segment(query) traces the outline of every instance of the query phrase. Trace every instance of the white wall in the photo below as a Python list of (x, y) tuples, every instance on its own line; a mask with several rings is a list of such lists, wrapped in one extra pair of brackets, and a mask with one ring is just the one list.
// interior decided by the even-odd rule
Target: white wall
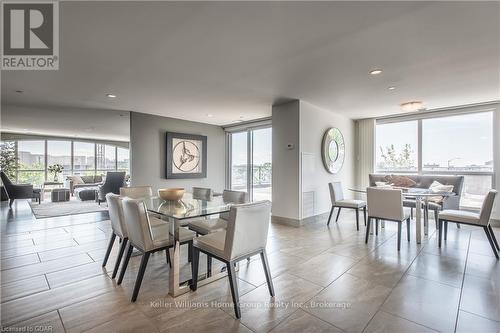
[[(300, 219), (299, 202), (299, 187), (300, 171), (299, 166), (300, 143), (299, 138), (300, 134), (299, 125), (299, 101), (293, 101), (287, 103), (273, 106), (272, 111), (272, 162), (273, 166), (272, 191), (272, 215), (296, 220)], [(287, 147), (288, 144), (293, 144), (293, 150)]]
[[(309, 170), (303, 165), (301, 169), (302, 184), (301, 189), (302, 193), (309, 192), (314, 192), (314, 213), (311, 215), (317, 215), (330, 211), (331, 205), (328, 184), (329, 182), (338, 181), (342, 182), (344, 193), (346, 197), (352, 197), (352, 193), (348, 192), (348, 188), (354, 186), (355, 182), (355, 134), (354, 121), (345, 117), (328, 110), (321, 109), (304, 101), (300, 101), (300, 142), (301, 160), (305, 163), (311, 163), (306, 159), (311, 158), (315, 170)], [(327, 172), (323, 165), (321, 153), (322, 141), (324, 133), (331, 127), (336, 127), (341, 131), (344, 137), (346, 150), (344, 164), (341, 170), (336, 174), (331, 174)], [(300, 218), (306, 218), (309, 214), (304, 209)], [(306, 153), (309, 157), (305, 157)]]
[[(133, 186), (146, 185), (151, 185), (154, 191), (160, 188), (177, 187), (183, 187), (189, 190), (194, 186), (209, 187), (217, 191), (223, 191), (225, 184), (225, 133), (221, 127), (217, 126), (146, 114), (131, 112), (130, 131), (131, 177)], [(192, 179), (165, 179), (166, 137), (166, 131), (207, 136), (207, 177)]]
[[(273, 217), (282, 217), (296, 221), (302, 220), (308, 217), (328, 212), (331, 207), (328, 183), (334, 181), (341, 181), (346, 191), (346, 197), (351, 196), (347, 188), (354, 185), (355, 169), (354, 171), (355, 148), (354, 121), (330, 111), (322, 109), (302, 101), (294, 101), (273, 106)], [(338, 127), (343, 134), (346, 144), (345, 162), (339, 173), (335, 175), (328, 173), (324, 168), (321, 155), (322, 140), (325, 131), (331, 127)], [(293, 149), (289, 149), (288, 144), (293, 144)], [(313, 196), (313, 204), (308, 200)]]

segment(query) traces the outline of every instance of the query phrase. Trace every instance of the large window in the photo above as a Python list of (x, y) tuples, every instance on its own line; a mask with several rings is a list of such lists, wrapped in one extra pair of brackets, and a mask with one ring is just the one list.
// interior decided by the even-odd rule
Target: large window
[(272, 131), (271, 127), (260, 127), (258, 128), (248, 128), (241, 131), (229, 133), (230, 151), (229, 150), (230, 160), (230, 171), (229, 184), (231, 189), (247, 192), (251, 200), (255, 201), (260, 200), (272, 200)]
[(248, 156), (247, 141), (248, 135), (246, 131), (243, 132), (231, 133), (231, 189), (236, 190), (243, 191), (247, 191), (248, 187), (247, 185), (248, 165)]
[(41, 186), (45, 179), (45, 141), (20, 141), (17, 143), (18, 161), (18, 166), (17, 181), (20, 183), (31, 183), (37, 186)]
[(73, 171), (75, 175), (82, 175), (93, 174), (95, 170), (95, 144), (87, 142), (73, 142)]
[(413, 171), (417, 171), (418, 165), (418, 147), (418, 126), (417, 121), (407, 121), (405, 122), (390, 123), (377, 125), (376, 138), (376, 144), (377, 150), (376, 154), (377, 162), (377, 170), (382, 171), (397, 171), (402, 172)]
[(461, 207), (476, 209), (480, 208), (485, 195), (493, 185), (493, 112), (443, 115), (400, 122), (377, 123), (376, 132), (376, 172), (411, 172), (425, 174), (464, 175), (464, 183), (461, 201)]
[(96, 146), (97, 166), (97, 170), (111, 170), (116, 169), (116, 147), (114, 146), (102, 144), (97, 144)]
[[(56, 141), (49, 140), (47, 143), (47, 168), (55, 164), (61, 164), (64, 168), (62, 174), (64, 179), (66, 175), (70, 175), (72, 170), (71, 157), (71, 141)], [(52, 175), (48, 175), (49, 179)]]
[(493, 113), (484, 113), (470, 114), (447, 117), (427, 119), (422, 119), (422, 148), (423, 170), (430, 171), (463, 171), (486, 172), (493, 172)]
[(64, 181), (67, 175), (85, 175), (104, 174), (108, 171), (118, 170), (128, 172), (129, 168), (129, 149), (112, 145), (89, 142), (66, 140), (18, 140), (13, 142), (16, 149), (16, 154), (18, 158), (18, 167), (13, 178), (19, 183), (30, 183), (39, 188), (44, 182), (53, 180), (53, 175), (48, 172), (48, 167), (55, 164), (61, 164), (64, 168), (61, 176), (59, 174), (59, 180)]
[(117, 169), (123, 171), (128, 171), (129, 169), (129, 158), (130, 160), (129, 153), (129, 149), (121, 148), (122, 147), (117, 147)]
[(253, 199), (254, 201), (261, 200), (272, 200), (271, 186), (272, 180), (272, 128), (263, 128), (263, 129), (252, 130), (252, 150), (253, 158), (252, 156), (253, 165), (252, 169), (253, 177), (252, 175)]

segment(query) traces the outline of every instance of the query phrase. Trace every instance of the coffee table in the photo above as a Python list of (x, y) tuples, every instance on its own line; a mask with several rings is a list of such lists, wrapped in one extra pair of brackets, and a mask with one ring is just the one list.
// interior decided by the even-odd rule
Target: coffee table
[(44, 198), (44, 194), (52, 192), (53, 189), (58, 188), (62, 188), (64, 184), (61, 182), (47, 181), (43, 183), (40, 195), (40, 200), (43, 200)]

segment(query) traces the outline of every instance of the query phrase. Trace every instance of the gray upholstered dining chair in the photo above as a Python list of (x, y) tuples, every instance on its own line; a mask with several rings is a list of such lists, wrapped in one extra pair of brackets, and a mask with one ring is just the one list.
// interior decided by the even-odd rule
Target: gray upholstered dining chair
[(331, 202), (332, 207), (331, 208), (328, 220), (327, 225), (329, 225), (334, 211), (334, 208), (338, 207), (338, 210), (335, 222), (338, 222), (339, 216), (342, 208), (354, 209), (356, 212), (356, 227), (359, 232), (359, 209), (363, 209), (364, 219), (365, 226), (367, 222), (366, 209), (367, 204), (364, 200), (345, 199), (344, 196), (341, 182), (333, 182), (329, 183), (329, 187)]
[[(133, 249), (135, 248), (143, 253), (131, 300), (132, 302), (136, 301), (149, 258), (152, 253), (165, 250), (167, 251), (174, 246), (174, 238), (170, 233), (170, 223), (162, 221), (164, 225), (159, 225), (155, 227), (151, 227), (150, 219), (156, 219), (148, 215), (144, 201), (136, 199), (124, 198), (123, 203), (124, 218), (126, 223), (129, 243), (117, 284), (120, 285), (122, 281), (128, 265)], [(186, 229), (181, 227), (179, 230), (179, 238), (180, 244), (189, 244), (189, 250), (192, 251), (192, 243), (195, 233)]]
[(274, 290), (272, 279), (265, 248), (266, 248), (267, 238), (270, 220), (271, 204), (268, 200), (259, 202), (243, 204), (232, 206), (229, 215), (227, 229), (208, 234), (194, 239), (193, 244), (193, 256), (192, 265), (193, 277), (191, 287), (193, 291), (197, 289), (199, 255), (202, 252), (219, 260), (226, 264), (234, 306), (235, 314), (237, 318), (241, 318), (241, 313), (239, 303), (239, 296), (235, 268), (235, 264), (241, 260), (253, 255), (260, 254), (265, 274), (270, 295), (274, 298)]
[(111, 222), (112, 232), (102, 265), (102, 267), (105, 267), (109, 258), (109, 256), (117, 236), (121, 240), (121, 244), (116, 260), (114, 268), (112, 275), (112, 278), (115, 278), (119, 268), (121, 260), (127, 244), (128, 240), (127, 230), (124, 219), (121, 198), (119, 195), (112, 193), (108, 193), (106, 196), (106, 201), (108, 206), (109, 216)]
[[(112, 232), (105, 255), (102, 265), (102, 268), (106, 266), (108, 260), (116, 238), (117, 236), (121, 241), (121, 245), (119, 250), (111, 277), (115, 278), (117, 274), (122, 258), (128, 242), (128, 238), (127, 229), (124, 217), (122, 202), (122, 196), (112, 193), (108, 193), (106, 196), (107, 205), (112, 228)], [(165, 225), (165, 222), (156, 218), (154, 219), (150, 219), (151, 227), (154, 228)], [(167, 263), (170, 263), (170, 258), (167, 250)]]
[(211, 188), (193, 187), (192, 190), (193, 199), (210, 200), (211, 200), (213, 196), (213, 192)]
[[(134, 199), (145, 199), (153, 197), (153, 191), (151, 186), (136, 186), (132, 187), (121, 187), (119, 191), (121, 197), (126, 197)], [(159, 220), (162, 217), (159, 215), (154, 213), (148, 212), (149, 215), (158, 218), (150, 221), (154, 226), (160, 224), (160, 225), (164, 223), (163, 221)], [(167, 261), (169, 258), (167, 255)]]
[(134, 199), (148, 198), (153, 196), (152, 186), (136, 186), (134, 187), (121, 187), (119, 192), (121, 197), (128, 197)]
[[(227, 225), (227, 221), (229, 218), (229, 213), (221, 213), (218, 218), (212, 219), (199, 219), (189, 222), (188, 228), (193, 231), (198, 235), (206, 235), (217, 231), (226, 229)], [(247, 202), (247, 193), (242, 191), (228, 190), (224, 190), (222, 195), (223, 201), (236, 204), (242, 204)], [(207, 256), (207, 269), (210, 275), (212, 264), (212, 260), (211, 256)]]
[[(198, 234), (205, 235), (216, 231), (221, 229), (225, 229), (227, 225), (227, 221), (229, 217), (229, 213), (221, 213), (219, 218), (211, 219), (201, 219), (193, 221), (188, 224), (190, 230), (194, 231)], [(247, 203), (247, 193), (242, 191), (224, 190), (222, 196), (224, 202), (238, 204)]]
[(370, 231), (371, 221), (375, 218), (375, 234), (378, 235), (378, 220), (393, 221), (398, 223), (398, 228), (397, 249), (400, 250), (401, 244), (401, 235), (402, 223), (406, 220), (407, 228), (407, 238), (410, 242), (410, 216), (404, 211), (403, 204), (402, 191), (399, 189), (379, 189), (372, 187), (368, 187), (367, 190), (368, 212), (368, 218), (366, 232), (365, 243), (367, 243)]
[(495, 198), (497, 194), (497, 190), (490, 190), (484, 200), (481, 209), (479, 213), (457, 210), (444, 210), (439, 213), (439, 247), (441, 247), (443, 230), (444, 227), (444, 239), (447, 240), (447, 228), (448, 222), (453, 222), (459, 224), (463, 224), (482, 227), (485, 232), (493, 252), (498, 261), (500, 248), (490, 223), (490, 218)]

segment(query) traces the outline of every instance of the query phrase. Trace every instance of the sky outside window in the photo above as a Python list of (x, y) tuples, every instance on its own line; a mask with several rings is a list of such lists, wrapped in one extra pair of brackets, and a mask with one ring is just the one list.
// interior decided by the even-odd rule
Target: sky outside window
[(429, 119), (422, 120), (423, 170), (446, 169), (454, 169), (459, 168), (474, 171), (493, 171), (493, 114), (490, 112)]

